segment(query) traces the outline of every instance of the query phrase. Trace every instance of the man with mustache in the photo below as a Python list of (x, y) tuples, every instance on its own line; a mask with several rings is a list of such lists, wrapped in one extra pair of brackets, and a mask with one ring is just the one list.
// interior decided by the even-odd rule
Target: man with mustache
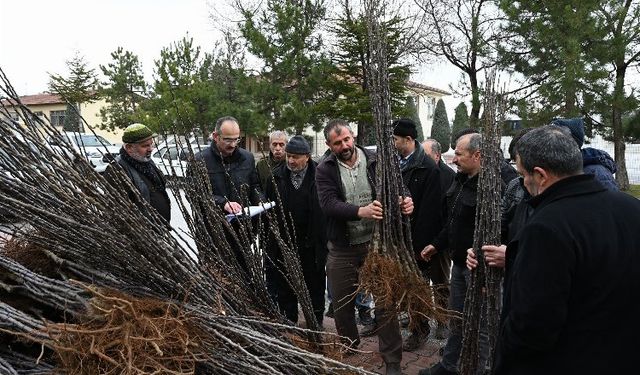
[[(374, 228), (374, 221), (383, 219), (384, 210), (380, 202), (376, 200), (374, 183), (375, 179), (376, 159), (375, 154), (354, 144), (353, 133), (347, 121), (340, 119), (335, 119), (328, 122), (324, 129), (326, 143), (331, 152), (318, 167), (316, 173), (316, 183), (320, 205), (326, 217), (327, 223), (328, 253), (326, 270), (334, 305), (335, 324), (338, 334), (350, 340), (349, 345), (355, 349), (360, 341), (354, 314), (354, 306), (360, 267), (362, 266), (367, 255)], [(376, 313), (378, 320), (379, 351), (386, 365), (386, 374), (401, 374), (400, 362), (402, 357), (402, 339), (397, 318), (386, 316), (385, 311), (378, 309)], [(401, 204), (403, 214), (410, 215), (413, 211), (413, 201), (407, 197)]]
[[(122, 137), (123, 145), (118, 156), (115, 159), (115, 163), (121, 166), (124, 171), (145, 201), (151, 205), (169, 225), (171, 215), (171, 210), (170, 201), (166, 189), (166, 182), (162, 173), (151, 159), (151, 154), (154, 148), (153, 139), (153, 132), (146, 126), (142, 124), (137, 123), (127, 126)], [(112, 181), (117, 181), (117, 179), (113, 174), (113, 163), (107, 167), (106, 176)], [(134, 193), (129, 190), (128, 195), (135, 202), (139, 202)]]
[[(311, 301), (317, 323), (322, 327), (325, 302), (325, 266), (327, 253), (326, 246), (325, 220), (319, 205), (315, 181), (317, 163), (311, 159), (311, 148), (304, 136), (296, 135), (290, 139), (284, 148), (286, 155), (285, 163), (273, 171), (273, 183), (266, 184), (266, 195), (270, 201), (274, 201), (282, 205), (274, 210), (279, 217), (278, 221), (281, 235), (286, 238), (285, 233), (289, 233), (299, 257), (304, 279)], [(298, 320), (298, 300), (288, 281), (283, 256), (275, 238), (270, 238), (268, 249), (269, 255), (265, 261), (265, 270), (269, 292), (287, 318), (295, 324)]]

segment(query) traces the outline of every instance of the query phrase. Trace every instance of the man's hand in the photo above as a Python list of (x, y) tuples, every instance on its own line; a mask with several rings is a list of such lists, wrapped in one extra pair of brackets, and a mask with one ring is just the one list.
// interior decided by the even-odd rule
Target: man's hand
[(437, 252), (436, 248), (432, 245), (427, 245), (422, 251), (420, 255), (424, 261), (430, 261), (431, 257), (437, 253)]
[[(504, 268), (505, 266), (506, 245), (495, 246), (493, 245), (483, 245), (482, 248), (486, 262), (489, 266), (499, 268)], [(467, 250), (466, 266), (470, 271), (476, 268), (478, 264), (478, 261), (472, 248)]]
[(241, 212), (242, 208), (242, 207), (239, 203), (235, 202), (227, 202), (224, 206), (224, 210), (227, 212), (231, 214), (236, 214)]
[[(400, 203), (400, 207), (403, 215), (411, 215), (414, 209), (414, 207), (413, 202), (411, 197), (404, 197), (404, 198)], [(400, 200), (403, 197), (399, 197)]]
[(467, 251), (466, 265), (469, 270), (472, 271), (477, 267), (478, 263), (474, 252), (472, 248), (469, 248)]
[(360, 207), (358, 211), (358, 216), (361, 218), (368, 218), (377, 220), (381, 220), (383, 216), (383, 210), (382, 205), (379, 201), (375, 200), (367, 206)]
[(505, 266), (506, 249), (506, 245), (495, 246), (493, 245), (483, 245), (482, 249), (484, 253), (485, 260), (489, 266), (499, 268), (504, 268)]

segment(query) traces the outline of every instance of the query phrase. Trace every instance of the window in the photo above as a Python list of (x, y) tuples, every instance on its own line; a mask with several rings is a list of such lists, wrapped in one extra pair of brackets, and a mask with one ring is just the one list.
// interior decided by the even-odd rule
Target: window
[(428, 119), (432, 119), (434, 115), (436, 103), (436, 99), (433, 97), (428, 97), (426, 98), (425, 98), (427, 117)]
[(59, 111), (50, 111), (50, 119), (51, 125), (56, 126), (63, 126), (64, 124), (65, 113), (64, 109)]

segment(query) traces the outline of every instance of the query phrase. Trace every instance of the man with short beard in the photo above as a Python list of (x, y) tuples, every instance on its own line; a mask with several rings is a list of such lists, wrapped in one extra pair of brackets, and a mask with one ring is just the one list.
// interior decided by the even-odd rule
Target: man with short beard
[[(327, 219), (328, 254), (326, 269), (332, 297), (334, 301), (334, 316), (337, 334), (350, 340), (348, 344), (352, 347), (357, 347), (360, 341), (354, 314), (355, 298), (360, 269), (364, 262), (368, 252), (373, 232), (375, 221), (383, 219), (383, 206), (376, 198), (375, 187), (376, 154), (354, 145), (353, 133), (346, 120), (336, 119), (328, 122), (324, 129), (327, 146), (331, 149), (331, 155), (327, 156), (318, 167), (316, 173), (316, 183), (320, 205)], [(388, 315), (383, 309), (376, 308), (376, 317), (378, 321), (377, 331), (379, 342), (379, 351), (386, 365), (386, 374), (401, 374), (400, 362), (402, 357), (402, 338), (397, 319)], [(408, 196), (401, 204), (402, 213), (409, 216), (413, 211), (413, 201)]]
[[(150, 157), (154, 148), (153, 139), (153, 132), (146, 126), (142, 124), (136, 123), (127, 127), (124, 132), (122, 137), (123, 145), (118, 156), (115, 159), (115, 163), (121, 166), (126, 175), (130, 178), (133, 184), (144, 199), (148, 203), (156, 210), (168, 225), (171, 217), (171, 209), (169, 197), (166, 191), (166, 182), (162, 173), (156, 166)], [(113, 164), (110, 164), (107, 168), (106, 174), (110, 180), (114, 180), (112, 176), (113, 170)], [(128, 195), (135, 202), (139, 201), (133, 192), (129, 190)]]

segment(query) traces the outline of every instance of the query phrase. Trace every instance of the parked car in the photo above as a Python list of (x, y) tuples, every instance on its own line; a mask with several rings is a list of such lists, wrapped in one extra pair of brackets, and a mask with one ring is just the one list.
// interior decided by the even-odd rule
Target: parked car
[[(98, 135), (87, 133), (65, 132), (61, 134), (79, 154), (84, 155), (94, 168), (97, 173), (103, 173), (107, 166), (119, 153), (120, 147), (111, 143), (104, 138)], [(55, 137), (49, 137), (46, 142), (54, 149), (62, 150), (60, 142), (59, 138)], [(69, 156), (68, 150), (64, 152)]]
[[(153, 152), (151, 157), (155, 164), (162, 172), (166, 176), (184, 177), (188, 164), (187, 162), (190, 154), (188, 147), (179, 148), (174, 144), (160, 146), (156, 151)], [(199, 144), (191, 145), (194, 154), (205, 148), (210, 146)]]

